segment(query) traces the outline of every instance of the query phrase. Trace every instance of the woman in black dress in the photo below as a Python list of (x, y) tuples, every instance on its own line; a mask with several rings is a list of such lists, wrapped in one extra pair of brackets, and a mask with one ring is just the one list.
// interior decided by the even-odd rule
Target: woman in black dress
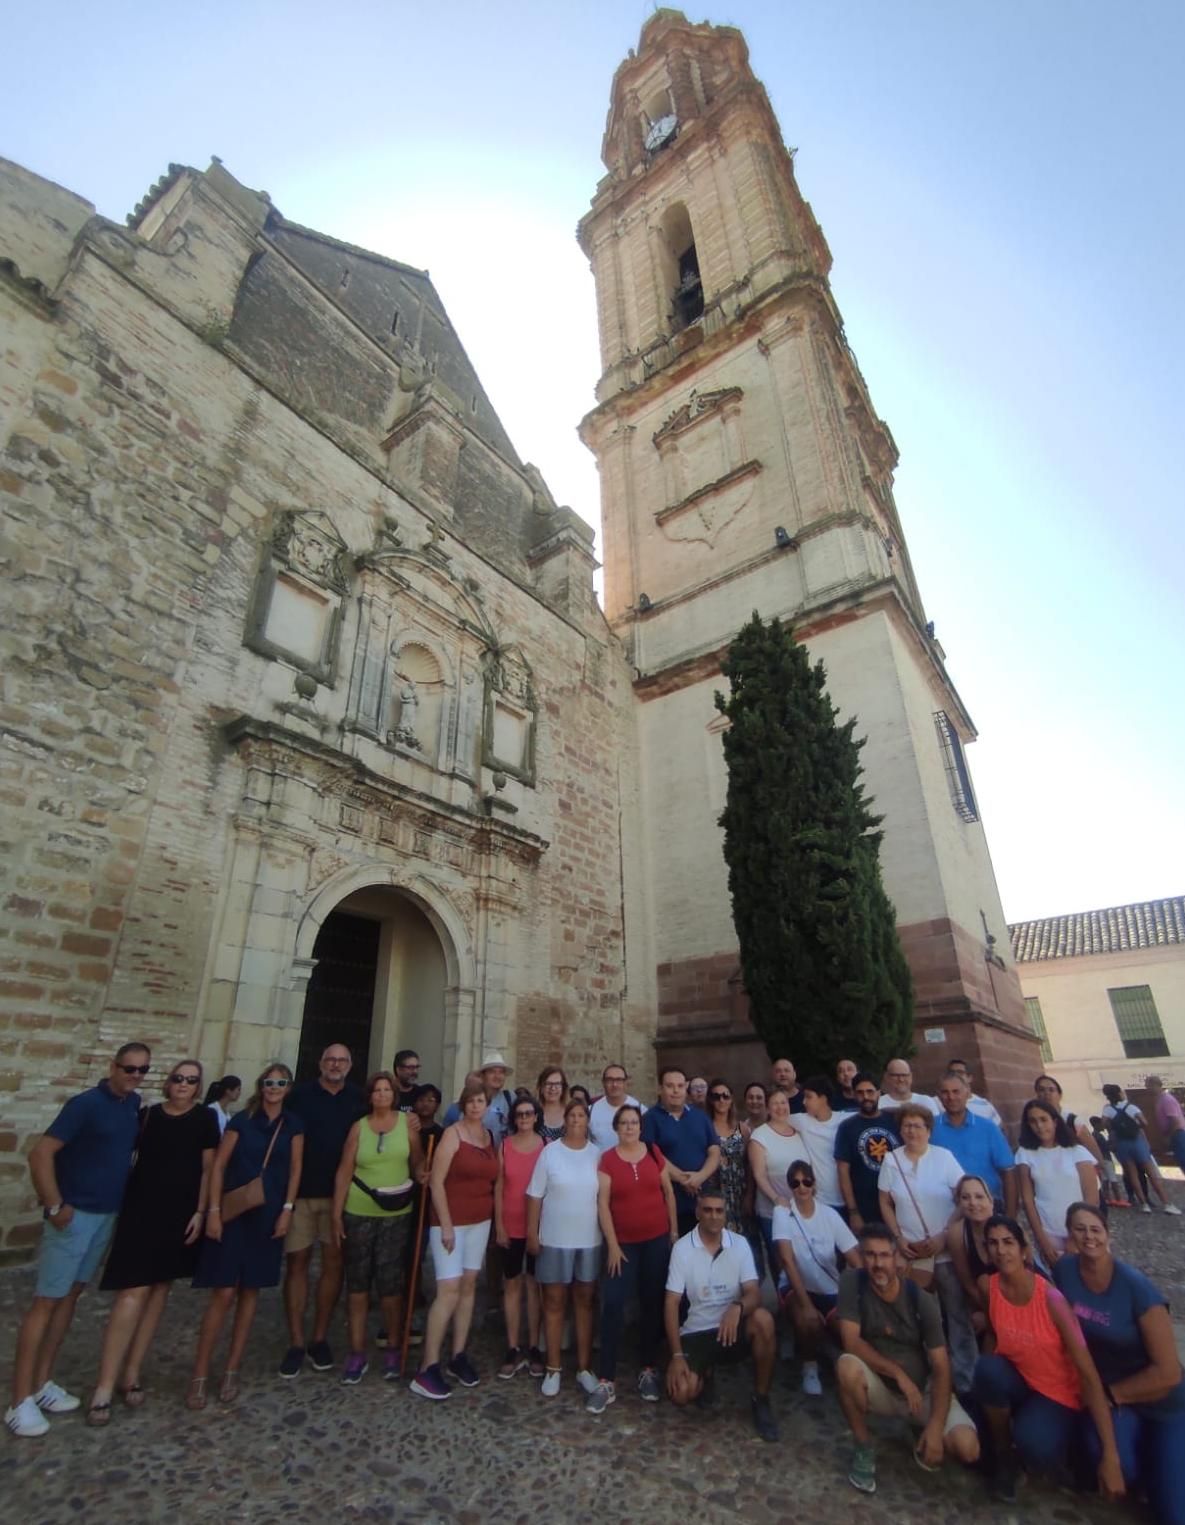
[(99, 1375), (87, 1414), (87, 1423), (102, 1427), (110, 1420), (112, 1396), (117, 1387), (130, 1407), (140, 1406), (145, 1396), (140, 1381), (141, 1366), (157, 1329), (174, 1279), (193, 1276), (202, 1231), (211, 1170), (219, 1140), (218, 1122), (213, 1113), (201, 1103), (202, 1066), (196, 1060), (183, 1060), (175, 1066), (163, 1085), (163, 1102), (142, 1110), (137, 1151), (100, 1289), (117, 1291), (104, 1334)]
[[(226, 1404), (238, 1398), (238, 1371), (257, 1309), (259, 1289), (279, 1285), (284, 1238), (288, 1232), (302, 1166), (304, 1125), (299, 1116), (283, 1108), (293, 1077), (287, 1065), (273, 1062), (257, 1079), (251, 1101), (226, 1126), (211, 1173), (206, 1233), (192, 1285), (214, 1289), (201, 1324), (187, 1407), (206, 1408), (206, 1385), (213, 1352), (232, 1304), (236, 1305), (231, 1341), (218, 1398)], [(262, 1176), (265, 1203), (223, 1224), (221, 1214), (223, 1195)]]

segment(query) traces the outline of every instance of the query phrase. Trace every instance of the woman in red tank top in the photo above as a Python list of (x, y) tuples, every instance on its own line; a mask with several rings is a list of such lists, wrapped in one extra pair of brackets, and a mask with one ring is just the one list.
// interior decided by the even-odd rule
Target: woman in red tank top
[(493, 1215), (498, 1162), (493, 1140), (483, 1121), (487, 1105), (484, 1087), (477, 1083), (466, 1085), (459, 1100), (461, 1118), (445, 1130), (434, 1156), (430, 1179), (432, 1213), (429, 1242), (436, 1275), (436, 1295), (429, 1313), (423, 1350), (423, 1364), (409, 1386), (417, 1396), (438, 1400), (448, 1399), (451, 1392), (439, 1365), (446, 1330), (452, 1323), (453, 1354), (447, 1372), (465, 1387), (477, 1386), (480, 1379), (465, 1350), (473, 1313), (477, 1275), (484, 1261)]
[(1026, 1236), (1017, 1222), (998, 1214), (985, 1225), (985, 1242), (993, 1273), (979, 1278), (979, 1289), (989, 1317), (983, 1354), (976, 1363), (972, 1392), (983, 1407), (994, 1445), (993, 1496), (1004, 1503), (1016, 1502), (1016, 1479), (1013, 1442), (1027, 1471), (1049, 1472), (1073, 1464), (1083, 1424), (1093, 1422), (1103, 1447), (1098, 1470), (1098, 1487), (1105, 1498), (1116, 1498), (1125, 1491), (1109, 1404), (1074, 1315), (1059, 1291), (1026, 1264)]
[[(545, 1141), (537, 1130), (540, 1114), (538, 1105), (529, 1095), (516, 1100), (511, 1111), (511, 1131), (501, 1145), (499, 1169), (495, 1190), (495, 1231), (498, 1245), (503, 1249), (503, 1304), (508, 1347), (497, 1376), (510, 1380), (523, 1370), (541, 1378), (546, 1370), (540, 1346), (540, 1302), (534, 1275), (535, 1257), (526, 1253), (527, 1216), (526, 1189)], [(525, 1346), (519, 1341), (523, 1301), (526, 1305), (527, 1338)]]

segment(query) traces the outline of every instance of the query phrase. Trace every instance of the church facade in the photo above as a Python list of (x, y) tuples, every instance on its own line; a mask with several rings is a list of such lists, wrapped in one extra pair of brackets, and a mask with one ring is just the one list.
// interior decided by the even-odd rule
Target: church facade
[(594, 598), (592, 532), (514, 451), (426, 274), (293, 223), (222, 167), (171, 167), (122, 228), (65, 189), (0, 164), (0, 490), (5, 558), (0, 715), (0, 1095), (0, 1256), (21, 1256), (38, 1232), (22, 1156), (64, 1096), (95, 1079), (120, 1041), (147, 1038), (159, 1073), (184, 1054), (249, 1078), (273, 1056), (306, 1070), (329, 1037), (350, 1041), (361, 1070), (411, 1045), (450, 1091), (486, 1049), (505, 1050), (523, 1081), (558, 1056), (583, 1080), (621, 1056), (645, 1088), (659, 1055), (688, 1054), (737, 1076), (759, 1060), (740, 989), (717, 826), (724, 771), (712, 700), (722, 648), (751, 609), (792, 616), (828, 669), (834, 700), (866, 730), (869, 790), (886, 816), (885, 872), (917, 983), (922, 1055), (964, 1054), (1000, 1086), (1033, 1046), (1023, 1015), (985, 844), (961, 748), (974, 735), (926, 622), (890, 491), (895, 448), (870, 406), (827, 286), (827, 252), (737, 32), (658, 12), (614, 81), (602, 183), (579, 233), (596, 281), (604, 371), (582, 434), (599, 459), (604, 497), (605, 611)]

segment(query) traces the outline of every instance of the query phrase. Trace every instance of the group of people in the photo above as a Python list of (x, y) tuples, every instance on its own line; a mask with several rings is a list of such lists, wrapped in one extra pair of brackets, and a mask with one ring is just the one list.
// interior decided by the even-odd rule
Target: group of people
[[(509, 1089), (504, 1056), (489, 1053), (439, 1123), (440, 1089), (419, 1082), (419, 1057), (407, 1049), (358, 1088), (343, 1044), (326, 1047), (315, 1079), (296, 1085), (286, 1064), (269, 1064), (238, 1113), (236, 1076), (217, 1082), (202, 1105), (202, 1066), (188, 1059), (172, 1067), (153, 1106), (138, 1100), (152, 1058), (144, 1044), (124, 1045), (100, 1085), (71, 1099), (34, 1147), (29, 1168), (47, 1219), (33, 1301), (20, 1327), (7, 1426), (16, 1435), (44, 1434), (48, 1418), (83, 1406), (52, 1379), (78, 1295), (103, 1266), (101, 1286), (114, 1292), (87, 1422), (108, 1424), (116, 1397), (133, 1407), (145, 1401), (142, 1367), (175, 1279), (209, 1289), (186, 1404), (205, 1408), (215, 1352), (234, 1311), (217, 1400), (233, 1404), (261, 1289), (283, 1283), (289, 1342), (278, 1375), (335, 1367), (328, 1331), (345, 1280), (348, 1347), (341, 1380), (354, 1385), (368, 1374), (370, 1307), (380, 1307), (383, 1378), (401, 1378), (422, 1192), (434, 1291), (410, 1392), (435, 1402), (482, 1381), (468, 1348), (480, 1272), (502, 1307), (507, 1339), (498, 1379), (530, 1374), (550, 1400), (563, 1389), (565, 1320), (572, 1319), (576, 1386), (592, 1415), (615, 1403), (627, 1307), (636, 1303), (640, 1400), (711, 1404), (717, 1367), (740, 1362), (752, 1367), (752, 1425), (764, 1441), (779, 1437), (770, 1397), (778, 1353), (777, 1323), (760, 1289), (769, 1274), (808, 1396), (823, 1393), (821, 1358), (833, 1359), (838, 1399), (854, 1440), (848, 1480), (866, 1493), (877, 1487), (869, 1415), (900, 1414), (918, 1427), (918, 1466), (985, 1460), (996, 1497), (1015, 1498), (1017, 1456), (1031, 1470), (1092, 1470), (1104, 1495), (1144, 1489), (1160, 1521), (1185, 1522), (1181, 1491), (1171, 1488), (1172, 1451), (1185, 1442), (1185, 1389), (1164, 1297), (1142, 1273), (1112, 1256), (1107, 1219), (1110, 1152), (1123, 1164), (1133, 1198), (1160, 1182), (1139, 1111), (1115, 1087), (1090, 1125), (1063, 1111), (1057, 1080), (1039, 1076), (1012, 1148), (989, 1101), (975, 1095), (966, 1064), (952, 1063), (933, 1097), (916, 1093), (908, 1060), (892, 1059), (879, 1079), (850, 1061), (801, 1083), (787, 1058), (741, 1091), (665, 1066), (652, 1106), (631, 1095), (625, 1066), (607, 1064), (595, 1099), (549, 1065), (532, 1088)], [(308, 1325), (313, 1247), (320, 1245), (319, 1275)], [(1116, 1119), (1135, 1125), (1139, 1148)]]

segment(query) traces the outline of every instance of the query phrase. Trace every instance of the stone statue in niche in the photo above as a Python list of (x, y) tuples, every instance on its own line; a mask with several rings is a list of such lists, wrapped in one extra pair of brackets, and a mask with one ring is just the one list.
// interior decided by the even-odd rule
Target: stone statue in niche
[(399, 685), (398, 698), (399, 707), (397, 724), (392, 734), (392, 738), (395, 742), (421, 751), (421, 745), (416, 733), (416, 717), (419, 706), (418, 692), (414, 680), (402, 674), (397, 674), (396, 678)]

